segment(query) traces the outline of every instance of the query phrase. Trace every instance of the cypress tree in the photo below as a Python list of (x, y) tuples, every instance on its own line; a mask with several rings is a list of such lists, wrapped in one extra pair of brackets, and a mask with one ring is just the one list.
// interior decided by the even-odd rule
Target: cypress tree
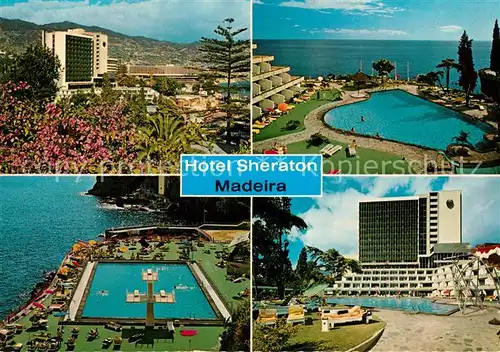
[(473, 56), (472, 51), (472, 41), (467, 34), (465, 30), (459, 42), (458, 52), (459, 70), (460, 74), (459, 81), (459, 85), (462, 87), (466, 94), (466, 103), (469, 107), (471, 93), (475, 90), (477, 82), (478, 75), (474, 68)]
[(490, 59), (490, 69), (495, 72), (500, 72), (500, 31), (498, 23), (498, 19), (497, 21), (496, 19), (493, 32), (493, 38)]

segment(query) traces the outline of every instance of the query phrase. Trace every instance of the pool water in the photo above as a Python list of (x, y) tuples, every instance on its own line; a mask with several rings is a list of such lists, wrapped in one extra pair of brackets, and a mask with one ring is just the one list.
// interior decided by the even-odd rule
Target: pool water
[[(441, 150), (445, 150), (449, 144), (453, 142), (452, 138), (458, 136), (461, 130), (469, 133), (468, 141), (479, 148), (484, 134), (492, 129), (484, 123), (468, 121), (459, 113), (401, 90), (388, 91), (372, 93), (369, 99), (362, 102), (340, 106), (329, 111), (325, 116), (325, 122), (332, 127), (350, 131), (353, 127), (356, 133), (375, 136), (378, 132), (381, 138), (389, 139), (418, 145)], [(360, 122), (363, 115), (365, 122)]]
[[(216, 315), (188, 266), (184, 264), (175, 264), (161, 263), (157, 264), (145, 263), (98, 263), (83, 311), (82, 317), (136, 318), (143, 319), (146, 315), (146, 303), (126, 303), (126, 292), (132, 293), (136, 289), (143, 293), (147, 292), (147, 283), (143, 282), (141, 276), (142, 270), (153, 269), (158, 269), (158, 281), (154, 283), (153, 289), (156, 294), (163, 290), (169, 293), (175, 291), (175, 303), (158, 303), (154, 305), (155, 318), (166, 319), (166, 318), (217, 319)], [(174, 286), (179, 286), (183, 289), (175, 289)]]
[(405, 298), (383, 297), (337, 297), (335, 298), (331, 298), (326, 301), (330, 304), (351, 305), (357, 305), (365, 307), (393, 309), (411, 312), (420, 312), (441, 315), (446, 315), (458, 309), (457, 306), (435, 303), (430, 300), (421, 298)]

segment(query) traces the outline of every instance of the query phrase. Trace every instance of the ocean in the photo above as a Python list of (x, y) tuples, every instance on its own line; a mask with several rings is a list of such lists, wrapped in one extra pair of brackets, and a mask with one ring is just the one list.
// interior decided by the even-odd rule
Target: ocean
[(0, 319), (8, 315), (11, 310), (28, 301), (29, 295), (35, 284), (43, 279), (43, 273), (56, 270), (67, 252), (75, 241), (94, 239), (108, 228), (131, 225), (157, 223), (159, 215), (155, 213), (134, 212), (118, 210), (114, 207), (101, 204), (96, 197), (84, 195), (95, 183), (95, 176), (75, 177), (48, 177), (0, 176), (0, 185)]
[[(372, 62), (381, 58), (385, 58), (396, 64), (396, 72), (392, 71), (392, 77), (398, 73), (401, 79), (407, 79), (408, 67), (410, 79), (418, 74), (437, 70), (436, 67), (442, 59), (453, 58), (458, 62), (458, 41), (413, 41), (391, 40), (253, 40), (257, 47), (253, 53), (261, 55), (273, 55), (275, 59), (273, 65), (291, 66), (291, 75), (315, 77), (331, 74), (354, 74), (361, 68), (367, 75), (372, 73)], [(473, 56), (476, 70), (489, 66), (491, 42), (485, 41), (479, 42), (473, 41)], [(455, 87), (458, 80), (457, 71), (451, 70), (450, 81)], [(441, 81), (445, 86), (445, 76)]]

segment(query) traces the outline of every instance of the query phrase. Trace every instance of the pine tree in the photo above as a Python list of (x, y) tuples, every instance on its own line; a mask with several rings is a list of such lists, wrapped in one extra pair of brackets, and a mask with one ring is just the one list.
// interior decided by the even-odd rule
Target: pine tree
[[(236, 39), (236, 37), (247, 30), (247, 28), (233, 29), (233, 25), (234, 19), (228, 18), (223, 21), (223, 25), (219, 25), (213, 32), (223, 39), (202, 37), (200, 51), (204, 53), (204, 60), (213, 71), (225, 80), (227, 85), (220, 88), (224, 95), (224, 105), (222, 110), (226, 112), (226, 138), (229, 143), (230, 140), (230, 132), (233, 116), (243, 113), (241, 108), (236, 99), (233, 99), (233, 94), (239, 90), (233, 86), (236, 73), (250, 73), (250, 40)], [(248, 104), (244, 105), (248, 114)]]
[(500, 29), (498, 24), (498, 20), (496, 20), (495, 23), (493, 33), (493, 38), (490, 59), (490, 69), (495, 72), (500, 72)]
[(466, 103), (469, 107), (471, 93), (475, 90), (477, 82), (478, 75), (474, 68), (473, 56), (472, 51), (472, 41), (467, 34), (465, 30), (459, 44), (458, 51), (459, 71), (460, 75), (459, 80), (459, 85), (462, 87), (466, 94)]

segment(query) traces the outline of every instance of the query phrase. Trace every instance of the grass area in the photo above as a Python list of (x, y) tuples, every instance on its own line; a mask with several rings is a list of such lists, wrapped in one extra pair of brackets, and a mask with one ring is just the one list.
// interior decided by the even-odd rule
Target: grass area
[(345, 351), (354, 347), (371, 337), (379, 330), (385, 326), (385, 322), (375, 316), (369, 324), (358, 323), (344, 324), (340, 324), (328, 332), (321, 332), (321, 321), (317, 315), (307, 315), (313, 318), (313, 325), (301, 325), (290, 341), (287, 350), (294, 351), (302, 351), (306, 350), (313, 351)]
[[(180, 336), (181, 327), (176, 329), (174, 341), (156, 337), (149, 339), (150, 343), (136, 346), (135, 342), (130, 344), (127, 339), (131, 335), (130, 326), (125, 326), (123, 332), (115, 332), (98, 325), (81, 325), (78, 339), (77, 339), (75, 351), (92, 351), (103, 350), (102, 341), (108, 337), (113, 338), (119, 334), (123, 339), (120, 351), (168, 351), (191, 350), (212, 350), (217, 346), (219, 337), (225, 328), (221, 326), (190, 326), (185, 329), (193, 329), (198, 331), (197, 335), (190, 337)], [(219, 259), (215, 258), (215, 251), (223, 250), (224, 244), (217, 244), (205, 243), (205, 247), (197, 247), (192, 256), (204, 269), (208, 277), (232, 308), (238, 303), (237, 294), (249, 287), (249, 281), (245, 280), (241, 282), (234, 283), (226, 279), (226, 269), (215, 266)], [(48, 319), (48, 326), (46, 330), (38, 330), (26, 329), (20, 334), (9, 341), (25, 344), (21, 351), (26, 351), (26, 342), (36, 337), (34, 336), (42, 331), (50, 333), (53, 337), (57, 336), (57, 330), (60, 319), (49, 314)], [(170, 249), (164, 252), (157, 248), (150, 255), (160, 253), (164, 255), (165, 260), (175, 260), (179, 259), (178, 249), (179, 245), (173, 242), (164, 245)], [(136, 246), (129, 246), (127, 251), (121, 255), (126, 259), (130, 259), (132, 254), (136, 255), (141, 245)], [(98, 339), (91, 341), (87, 341), (86, 334), (93, 328), (98, 328), (100, 335)], [(33, 312), (32, 312), (18, 322), (28, 328), (32, 325), (29, 319)], [(65, 343), (70, 336), (73, 326), (66, 326), (63, 337)], [(45, 306), (50, 306), (51, 295), (43, 302)], [(140, 333), (141, 326), (135, 326), (135, 333)], [(106, 350), (114, 350), (112, 345)], [(62, 346), (61, 350), (66, 350), (66, 346)], [(210, 249), (210, 253), (203, 252)]]
[[(412, 173), (407, 162), (403, 160), (401, 156), (375, 150), (360, 147), (356, 148), (357, 157), (347, 157), (346, 149), (347, 143), (330, 140), (329, 143), (335, 145), (340, 145), (344, 148), (329, 158), (324, 158), (323, 165), (323, 172), (326, 173), (332, 170), (336, 170), (340, 169), (342, 174), (408, 174)], [(324, 143), (319, 146), (307, 146), (307, 141), (299, 141), (301, 142), (292, 143), (287, 146), (288, 150), (288, 154), (319, 154), (319, 151), (328, 143)]]
[[(118, 335), (122, 337), (121, 351), (167, 351), (190, 350), (209, 350), (213, 348), (217, 345), (219, 336), (223, 331), (224, 327), (189, 327), (186, 329), (194, 329), (198, 331), (197, 335), (190, 337), (185, 337), (180, 335), (180, 328), (176, 328), (174, 340), (155, 339), (148, 345), (145, 344), (136, 346), (135, 343), (129, 343), (125, 337), (130, 336), (130, 326), (126, 326), (122, 332), (117, 332), (106, 329), (102, 326), (86, 325), (82, 325), (77, 338), (75, 351), (95, 351), (106, 350), (102, 348), (102, 341), (107, 338), (113, 338)], [(47, 330), (34, 331), (26, 330), (22, 333), (14, 336), (13, 341), (24, 345), (21, 351), (27, 351), (26, 343), (41, 331), (49, 332), (53, 336), (57, 336), (58, 320), (60, 319), (49, 315), (49, 321)], [(90, 330), (97, 328), (99, 331), (99, 336), (96, 340), (88, 341), (86, 335)], [(64, 327), (63, 341), (66, 342), (71, 335), (71, 330), (74, 326), (69, 325)], [(28, 327), (32, 325), (26, 316), (20, 323)], [(137, 326), (135, 333), (139, 333), (144, 327)], [(113, 350), (113, 345), (107, 349), (108, 350)], [(67, 350), (64, 345), (61, 350)]]
[[(299, 132), (305, 129), (304, 122), (305, 117), (312, 111), (325, 104), (330, 103), (335, 100), (339, 95), (339, 91), (336, 90), (332, 91), (320, 91), (314, 95), (310, 100), (302, 103), (296, 104), (294, 109), (287, 114), (280, 117), (266, 127), (260, 130), (260, 134), (253, 135), (253, 141), (257, 142), (283, 135)], [(294, 130), (289, 131), (281, 129), (286, 125), (287, 121), (296, 120), (300, 122), (300, 125)]]

